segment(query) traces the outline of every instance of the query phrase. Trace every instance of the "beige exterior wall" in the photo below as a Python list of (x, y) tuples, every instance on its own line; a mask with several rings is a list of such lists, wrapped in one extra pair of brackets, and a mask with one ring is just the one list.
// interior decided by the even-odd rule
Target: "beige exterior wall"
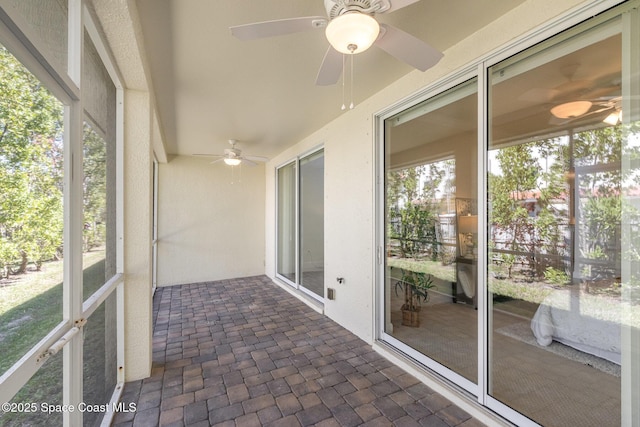
[(212, 165), (210, 158), (179, 156), (159, 167), (158, 232), (158, 286), (163, 286), (259, 275), (264, 274), (265, 224), (264, 220), (265, 198), (265, 180), (264, 165), (231, 167), (221, 162)]

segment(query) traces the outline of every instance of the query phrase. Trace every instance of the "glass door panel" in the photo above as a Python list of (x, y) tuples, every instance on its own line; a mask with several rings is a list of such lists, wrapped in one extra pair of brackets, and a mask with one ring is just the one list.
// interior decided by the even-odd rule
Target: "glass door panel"
[(296, 163), (294, 162), (277, 169), (277, 270), (277, 274), (287, 279), (293, 283), (296, 283), (296, 205), (297, 201), (296, 192)]
[(556, 42), (552, 41), (494, 66), (490, 71), (488, 173), (488, 260), (489, 353), (488, 394), (538, 423), (547, 426), (591, 426), (620, 425), (621, 403), (621, 164), (625, 133), (620, 121), (606, 122), (608, 116), (621, 112), (622, 39), (613, 23)]
[(386, 222), (385, 333), (412, 352), (425, 356), (445, 370), (463, 378), (470, 384), (476, 384), (478, 375), (477, 294), (477, 147), (477, 83), (474, 79), (385, 120), (385, 210)]
[(299, 160), (300, 170), (300, 266), (301, 276), (300, 285), (319, 296), (324, 298), (324, 152), (321, 150)]

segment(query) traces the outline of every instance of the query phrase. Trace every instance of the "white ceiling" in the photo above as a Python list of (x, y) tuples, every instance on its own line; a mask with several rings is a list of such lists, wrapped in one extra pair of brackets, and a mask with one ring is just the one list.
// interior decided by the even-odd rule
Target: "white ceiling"
[[(322, 0), (136, 0), (142, 25), (145, 46), (161, 127), (168, 154), (220, 153), (228, 146), (227, 139), (238, 139), (245, 154), (271, 157), (310, 134), (341, 114), (342, 94), (341, 83), (327, 87), (314, 86), (316, 74), (328, 45), (322, 30), (252, 41), (240, 41), (231, 36), (229, 26), (269, 20), (325, 14)], [(395, 12), (376, 16), (379, 21), (395, 26), (444, 51), (525, 0), (422, 0)], [(355, 105), (414, 69), (375, 47), (355, 57), (354, 95)]]

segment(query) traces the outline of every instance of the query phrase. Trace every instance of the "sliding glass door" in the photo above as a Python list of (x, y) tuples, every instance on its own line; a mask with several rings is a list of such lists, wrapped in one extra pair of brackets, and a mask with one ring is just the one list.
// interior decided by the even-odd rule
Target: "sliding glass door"
[(384, 328), (385, 336), (437, 371), (461, 384), (470, 391), (477, 392), (477, 343), (478, 339), (477, 304), (477, 154), (477, 80), (471, 79), (385, 120), (385, 176), (386, 258), (384, 299), (386, 303)]
[(297, 162), (293, 162), (281, 167), (277, 171), (277, 275), (293, 283), (297, 283), (296, 264), (297, 206)]
[(564, 31), (538, 37), (538, 43), (506, 51), (438, 84), (419, 100), (417, 95), (403, 107), (393, 107), (379, 117), (378, 129), (381, 136), (379, 168), (384, 184), (379, 189), (379, 273), (379, 337), (435, 373), (476, 396), (478, 403), (517, 425), (571, 426), (640, 426), (640, 168), (640, 52), (636, 38), (640, 31), (639, 2), (626, 2), (615, 9), (582, 15), (587, 21), (575, 22)]
[(621, 425), (621, 379), (622, 251), (623, 176), (622, 165), (628, 145), (628, 133), (635, 127), (622, 124), (620, 119), (628, 114), (623, 107), (624, 85), (621, 22), (618, 18), (580, 32), (573, 31), (493, 66), (490, 71), (488, 170), (488, 252), (489, 366), (489, 395), (544, 426), (577, 425), (586, 426)]
[(277, 276), (316, 299), (324, 299), (324, 150), (318, 150), (291, 162), (277, 169)]
[(300, 285), (320, 297), (324, 297), (324, 151), (319, 151), (300, 159), (300, 213), (299, 217), (300, 229), (299, 237), (300, 253), (299, 257), (300, 269)]

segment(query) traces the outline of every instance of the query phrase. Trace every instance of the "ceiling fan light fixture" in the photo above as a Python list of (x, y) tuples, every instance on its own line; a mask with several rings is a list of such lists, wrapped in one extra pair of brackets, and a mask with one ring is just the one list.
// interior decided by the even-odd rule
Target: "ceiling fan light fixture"
[(224, 161), (224, 163), (230, 166), (236, 166), (240, 165), (241, 161), (241, 159), (235, 158), (225, 158)]
[(621, 115), (621, 110), (616, 110), (608, 115), (604, 120), (603, 118), (603, 122), (609, 125), (614, 126), (620, 123), (622, 118)]
[(358, 12), (347, 12), (330, 21), (325, 30), (326, 37), (335, 50), (344, 54), (351, 54), (364, 52), (374, 43), (379, 34), (380, 28), (378, 23), (372, 16)]
[(550, 112), (556, 117), (560, 119), (566, 119), (575, 118), (580, 116), (588, 112), (592, 105), (592, 102), (588, 101), (574, 101), (561, 104), (551, 108)]

